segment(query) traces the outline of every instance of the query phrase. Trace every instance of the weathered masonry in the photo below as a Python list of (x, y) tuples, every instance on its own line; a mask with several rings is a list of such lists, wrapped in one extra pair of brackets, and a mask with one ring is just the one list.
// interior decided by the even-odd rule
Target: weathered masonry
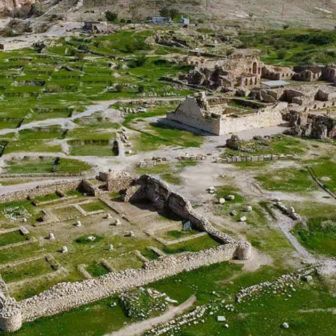
[(255, 129), (280, 125), (283, 121), (283, 117), (282, 112), (286, 110), (288, 105), (287, 103), (280, 103), (255, 110), (249, 111), (243, 111), (231, 107), (226, 104), (214, 105), (209, 104), (204, 93), (203, 93), (196, 97), (187, 97), (185, 101), (181, 103), (175, 111), (167, 114), (167, 119), (171, 120), (190, 127), (216, 135), (222, 135), (232, 133), (241, 132), (246, 130)]
[[(160, 180), (146, 174), (138, 179), (130, 180), (129, 175), (108, 174), (100, 174), (100, 178), (106, 181), (112, 190), (116, 188), (122, 193), (125, 202), (131, 202), (144, 199), (151, 201), (159, 211), (164, 208), (190, 221), (193, 227), (208, 234), (222, 244), (218, 247), (209, 249), (196, 253), (191, 253), (172, 255), (161, 257), (157, 260), (145, 262), (142, 268), (109, 273), (105, 275), (95, 278), (73, 283), (60, 283), (45, 291), (31, 298), (18, 302), (9, 296), (5, 283), (0, 279), (0, 330), (15, 331), (21, 328), (22, 323), (32, 321), (44, 316), (50, 316), (96, 301), (106, 298), (114, 294), (126, 291), (187, 271), (233, 259), (247, 260), (251, 255), (251, 245), (245, 241), (238, 241), (216, 229), (207, 219), (199, 215), (192, 207), (189, 201), (179, 194), (170, 189), (168, 185)], [(26, 195), (31, 194), (31, 189), (21, 194)], [(119, 177), (123, 177), (122, 183), (118, 183)], [(40, 190), (47, 192), (51, 187)]]

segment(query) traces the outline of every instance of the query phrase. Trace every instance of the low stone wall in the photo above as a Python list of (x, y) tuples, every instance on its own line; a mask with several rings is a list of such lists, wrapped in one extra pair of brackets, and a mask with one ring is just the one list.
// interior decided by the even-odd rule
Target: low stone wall
[(28, 178), (45, 177), (49, 177), (47, 178), (54, 177), (80, 177), (88, 175), (84, 173), (35, 173), (37, 174), (32, 173), (30, 174), (0, 174), (0, 179), (19, 178)]
[(19, 304), (24, 322), (32, 321), (40, 317), (54, 315), (73, 308), (99, 300), (106, 298), (116, 293), (127, 291), (183, 272), (218, 263), (230, 260), (233, 258), (237, 248), (237, 243), (220, 246), (216, 248), (194, 253), (166, 257), (146, 263), (142, 269), (130, 269), (116, 273), (111, 273), (97, 278), (74, 283), (61, 283), (38, 295), (20, 302)]
[(80, 182), (78, 181), (61, 181), (45, 185), (39, 186), (35, 188), (27, 189), (14, 192), (2, 195), (1, 195), (0, 199), (0, 203), (5, 203), (10, 202), (27, 199), (27, 197), (34, 198), (40, 196), (51, 194), (56, 192), (58, 189), (63, 191), (76, 190)]
[(275, 155), (268, 154), (270, 155), (250, 156), (236, 156), (224, 158), (218, 158), (216, 159), (216, 163), (228, 163), (249, 162), (270, 161), (285, 160), (292, 160), (296, 159), (296, 156), (292, 154), (284, 155), (285, 154)]

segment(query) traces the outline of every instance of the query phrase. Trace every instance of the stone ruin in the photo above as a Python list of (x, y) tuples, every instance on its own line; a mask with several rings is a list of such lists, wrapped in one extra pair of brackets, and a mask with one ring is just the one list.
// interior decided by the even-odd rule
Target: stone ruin
[(248, 96), (251, 89), (259, 88), (259, 91), (252, 93), (252, 97), (258, 96), (259, 99), (268, 103), (273, 103), (280, 97), (276, 94), (273, 94), (273, 90), (269, 90), (263, 86), (262, 79), (267, 79), (273, 81), (281, 81), (290, 80), (306, 82), (323, 81), (336, 84), (336, 65), (313, 65), (289, 67), (265, 65), (260, 59), (259, 52), (252, 50), (240, 50), (227, 57), (198, 57), (197, 59), (190, 57), (184, 58), (184, 63), (196, 66), (186, 75), (180, 75), (179, 80), (186, 84), (197, 87), (201, 87), (216, 91), (232, 92), (238, 95)]
[(8, 291), (6, 284), (0, 276), (0, 330), (4, 330), (12, 332), (16, 331), (20, 329), (22, 325), (22, 320), (21, 311), (15, 299), (10, 297)]
[(6, 285), (0, 277), (0, 330), (15, 331), (21, 328), (22, 323), (36, 320), (40, 317), (54, 315), (73, 308), (106, 298), (116, 293), (127, 291), (177, 274), (185, 271), (189, 271), (201, 267), (234, 259), (245, 260), (251, 258), (251, 244), (245, 241), (238, 241), (216, 229), (208, 220), (197, 213), (192, 207), (189, 201), (179, 194), (170, 189), (167, 184), (156, 178), (146, 175), (134, 180), (129, 175), (109, 172), (100, 174), (100, 179), (106, 181), (110, 186), (111, 190), (115, 190), (123, 194), (123, 199), (126, 203), (144, 199), (150, 200), (158, 210), (165, 209), (189, 221), (191, 226), (210, 235), (214, 239), (222, 244), (218, 247), (205, 250), (196, 253), (192, 253), (163, 256), (157, 260), (145, 262), (141, 269), (128, 269), (124, 271), (114, 272), (95, 278), (73, 283), (59, 283), (48, 290), (28, 299), (18, 302), (8, 296)]
[(251, 245), (246, 242), (237, 242), (229, 236), (215, 229), (207, 219), (199, 215), (192, 207), (190, 202), (181, 195), (173, 191), (169, 187), (167, 184), (160, 180), (148, 175), (144, 175), (133, 182), (131, 186), (126, 190), (123, 197), (125, 202), (134, 202), (145, 199), (150, 200), (157, 209), (161, 210), (165, 209), (177, 215), (187, 221), (190, 221), (191, 225), (198, 230), (206, 232), (216, 240), (224, 244), (228, 244), (237, 243), (236, 257), (241, 260), (249, 259), (251, 255)]
[[(224, 135), (230, 133), (236, 133), (248, 130), (260, 128), (277, 126), (283, 123), (283, 113), (287, 111), (288, 104), (279, 102), (271, 106), (265, 106), (262, 108), (250, 110), (244, 110), (236, 108), (229, 106), (229, 100), (210, 104), (204, 92), (196, 96), (188, 96), (185, 101), (180, 104), (174, 112), (167, 113), (167, 119), (191, 128), (212, 134), (219, 135)], [(252, 102), (244, 101), (243, 103), (256, 107)]]
[(232, 135), (231, 138), (227, 139), (226, 142), (226, 147), (230, 149), (237, 150), (239, 150), (241, 146), (240, 140), (238, 136), (236, 135)]
[(311, 114), (295, 112), (291, 112), (288, 116), (290, 123), (291, 129), (288, 133), (292, 135), (297, 135), (309, 138), (323, 140), (328, 138), (332, 139), (336, 139), (336, 115), (334, 116), (315, 114)]
[(107, 172), (100, 172), (98, 177), (96, 178), (101, 181), (106, 182), (106, 189), (110, 192), (116, 193), (120, 192), (120, 191), (128, 188), (133, 181), (133, 178), (129, 173), (125, 172), (116, 172), (111, 171)]
[(228, 57), (215, 60), (210, 60), (200, 59), (195, 68), (186, 75), (181, 75), (179, 79), (191, 85), (206, 87), (215, 90), (231, 90), (235, 88), (251, 88), (260, 84), (263, 65), (257, 52), (252, 50), (248, 50), (242, 51), (240, 50)]

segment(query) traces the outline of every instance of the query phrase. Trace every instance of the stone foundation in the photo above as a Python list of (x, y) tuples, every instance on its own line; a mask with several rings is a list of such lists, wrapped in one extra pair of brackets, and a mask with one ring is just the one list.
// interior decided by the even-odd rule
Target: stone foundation
[(58, 190), (66, 191), (78, 189), (77, 188), (80, 182), (79, 180), (75, 181), (62, 181), (50, 184), (39, 186), (35, 188), (28, 189), (10, 193), (4, 194), (6, 195), (1, 195), (0, 203), (5, 203), (10, 202), (27, 199), (28, 197), (33, 198), (54, 193)]
[(59, 283), (50, 289), (30, 298), (17, 303), (14, 299), (7, 299), (4, 294), (0, 295), (0, 330), (15, 331), (19, 329), (23, 322), (33, 321), (44, 316), (51, 316), (93, 302), (109, 297), (113, 294), (131, 290), (168, 277), (176, 275), (182, 272), (197, 269), (201, 267), (223, 262), (236, 258), (242, 260), (250, 259), (251, 253), (251, 245), (247, 242), (237, 241), (213, 227), (211, 223), (195, 211), (188, 200), (181, 195), (171, 190), (168, 185), (160, 180), (148, 175), (145, 175), (135, 181), (125, 190), (124, 201), (134, 201), (144, 199), (150, 200), (159, 209), (166, 209), (191, 222), (194, 227), (208, 234), (222, 244), (221, 246), (201, 251), (197, 253), (186, 253), (161, 257), (157, 260), (145, 262), (142, 269), (129, 269), (116, 273), (114, 272), (95, 278), (73, 283)]

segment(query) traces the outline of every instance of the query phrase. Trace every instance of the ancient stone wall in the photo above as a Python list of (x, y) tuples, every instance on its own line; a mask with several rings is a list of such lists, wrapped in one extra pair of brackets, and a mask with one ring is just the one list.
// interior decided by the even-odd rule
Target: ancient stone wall
[(172, 191), (167, 184), (148, 175), (144, 175), (133, 183), (126, 191), (124, 197), (127, 202), (145, 198), (150, 200), (160, 209), (166, 208), (184, 218), (190, 220), (192, 224), (200, 230), (206, 232), (224, 245), (196, 253), (189, 253), (162, 257), (157, 260), (146, 262), (142, 269), (129, 269), (116, 273), (112, 272), (103, 276), (74, 283), (60, 283), (50, 289), (35, 296), (17, 303), (12, 299), (0, 307), (0, 330), (15, 331), (21, 327), (22, 322), (33, 321), (40, 317), (54, 315), (76, 307), (106, 298), (116, 293), (126, 291), (187, 271), (237, 258), (243, 260), (250, 258), (251, 252), (251, 245), (244, 241), (239, 242), (214, 228), (209, 221), (195, 212), (189, 201), (182, 196)]
[(282, 113), (287, 107), (287, 103), (281, 103), (275, 106), (268, 107), (257, 112), (246, 115), (236, 118), (228, 116), (223, 116), (220, 122), (220, 135), (231, 133), (236, 133), (248, 130), (275, 126), (279, 125), (283, 122), (283, 118)]
[[(140, 179), (136, 180), (133, 187), (129, 189), (128, 193), (126, 194), (125, 201), (136, 201), (140, 199), (149, 199), (159, 209), (167, 209), (185, 220), (189, 220), (195, 228), (201, 231), (204, 231), (223, 244), (234, 243), (234, 239), (213, 227), (211, 223), (205, 218), (197, 213), (192, 207), (189, 201), (181, 195), (175, 192), (164, 182), (158, 179), (148, 175), (143, 175)], [(246, 249), (250, 251), (250, 246)]]
[(33, 321), (40, 317), (53, 315), (92, 302), (106, 298), (116, 293), (127, 291), (183, 272), (218, 263), (230, 260), (235, 256), (239, 243), (232, 243), (199, 252), (165, 257), (155, 261), (150, 261), (146, 263), (142, 269), (130, 269), (116, 273), (112, 273), (96, 278), (74, 283), (61, 283), (38, 295), (20, 302), (19, 304), (22, 314), (23, 321)]
[(186, 100), (179, 105), (175, 112), (167, 113), (167, 119), (175, 121), (204, 131), (209, 133), (218, 135), (219, 133), (220, 121), (220, 117), (205, 117), (204, 113), (200, 107), (197, 103), (196, 99), (192, 97), (187, 97)]
[(248, 114), (239, 115), (239, 112), (237, 113), (219, 114), (215, 114), (215, 108), (208, 107), (204, 108), (199, 103), (197, 99), (193, 97), (187, 97), (185, 101), (179, 105), (175, 112), (167, 113), (167, 119), (216, 135), (222, 135), (234, 132), (239, 132), (252, 129), (276, 126), (282, 123), (282, 114), (281, 112), (287, 108), (287, 103), (279, 103), (276, 105), (267, 107), (256, 112), (252, 112)]
[(99, 195), (100, 191), (99, 188), (91, 184), (90, 181), (83, 179), (85, 180), (82, 180), (80, 184), (79, 184), (77, 188), (84, 193), (90, 196), (95, 196)]
[(0, 203), (4, 203), (21, 200), (27, 199), (27, 197), (33, 198), (54, 193), (58, 190), (65, 191), (73, 190), (77, 189), (78, 185), (79, 185), (80, 181), (62, 181), (45, 185), (39, 186), (35, 188), (28, 189), (10, 193), (5, 194), (0, 196)]
[(7, 286), (0, 275), (0, 330), (9, 331), (13, 332), (21, 328), (22, 324), (21, 312), (15, 300), (10, 297), (8, 291)]

